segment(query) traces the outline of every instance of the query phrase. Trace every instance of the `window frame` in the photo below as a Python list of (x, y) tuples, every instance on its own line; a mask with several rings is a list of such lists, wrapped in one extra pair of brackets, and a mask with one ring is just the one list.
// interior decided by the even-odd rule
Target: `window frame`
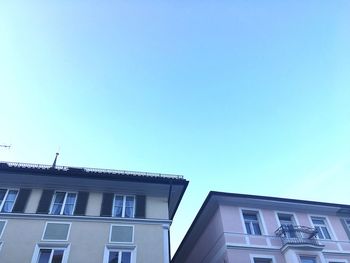
[[(316, 215), (312, 215), (308, 218), (310, 218), (311, 223), (314, 228), (318, 227), (320, 228), (322, 232), (323, 238), (320, 238), (317, 234), (316, 237), (317, 239), (326, 241), (328, 240), (333, 240), (335, 239), (334, 232), (331, 226), (328, 221), (327, 217), (325, 216)], [(327, 227), (326, 228), (330, 237), (329, 239), (327, 237), (326, 239), (322, 229), (319, 224), (315, 224), (313, 221), (313, 219), (319, 220), (323, 220), (324, 224), (323, 227)]]
[(349, 232), (350, 232), (350, 217), (348, 218), (343, 218), (345, 224)]
[(258, 259), (264, 259), (271, 260), (271, 263), (276, 263), (275, 257), (273, 255), (259, 254), (250, 254), (250, 259), (251, 263), (255, 263), (255, 260)]
[(1, 231), (0, 232), (0, 239), (1, 239), (5, 229), (7, 225), (8, 220), (3, 220), (1, 219), (0, 221), (3, 222), (5, 222), (3, 227)]
[[(113, 198), (112, 211), (112, 217), (117, 218), (135, 218), (136, 206), (136, 196), (134, 195), (115, 194), (114, 194)], [(115, 200), (116, 196), (120, 196), (123, 197), (122, 214), (122, 216), (120, 217), (115, 215)], [(126, 203), (126, 198), (129, 197), (133, 197), (133, 210), (132, 217), (125, 217)]]
[[(56, 190), (53, 195), (52, 198), (50, 207), (49, 212), (50, 215), (56, 215), (73, 216), (74, 214), (74, 213), (77, 203), (78, 196), (78, 192), (70, 191), (64, 191)], [(61, 210), (59, 214), (53, 214), (52, 211), (53, 207), (55, 203), (55, 198), (57, 193), (65, 193), (64, 199), (62, 205)], [(65, 208), (66, 202), (68, 195), (69, 194), (74, 194), (76, 195), (74, 205), (72, 210), (72, 214), (68, 215), (64, 215), (63, 213)]]
[(300, 254), (299, 256), (298, 254), (299, 261), (300, 263), (304, 263), (302, 262), (302, 258), (310, 258), (315, 259), (315, 263), (319, 263), (320, 261), (319, 262), (319, 257), (316, 255), (310, 255)]
[(52, 243), (48, 243), (44, 242), (46, 243), (40, 243), (36, 244), (32, 258), (31, 263), (37, 263), (39, 259), (40, 251), (42, 249), (47, 249), (56, 250), (54, 249), (60, 250), (64, 250), (63, 256), (62, 259), (62, 263), (68, 263), (68, 259), (70, 250), (70, 244), (64, 243), (66, 244)]
[(281, 215), (290, 216), (292, 220), (292, 225), (295, 226), (299, 225), (299, 223), (296, 217), (295, 213), (286, 212), (280, 211), (276, 211), (276, 215), (277, 221), (280, 227), (282, 225), (279, 217)]
[[(4, 197), (1, 203), (0, 204), (0, 213), (12, 213), (14, 207), (17, 200), (17, 199), (20, 189), (16, 188), (1, 188), (2, 190), (6, 190), (5, 196)], [(17, 191), (16, 196), (14, 200), (13, 205), (11, 209), (11, 211), (7, 212), (3, 212), (2, 210), (7, 198), (9, 193), (11, 190), (16, 191)]]
[(104, 249), (103, 263), (107, 263), (109, 262), (109, 258), (110, 252), (116, 251), (121, 252), (130, 252), (131, 254), (131, 258), (130, 263), (136, 263), (136, 246), (132, 246), (110, 245), (106, 245)]
[[(260, 210), (245, 208), (241, 208), (241, 216), (244, 232), (245, 230), (245, 234), (255, 236), (263, 236), (265, 232), (264, 223), (261, 216), (261, 212)], [(255, 231), (252, 231), (255, 233), (249, 234), (245, 223), (244, 213), (249, 213), (254, 214), (257, 216), (257, 220), (258, 224), (261, 234), (256, 234)], [(254, 228), (252, 229), (254, 230)]]
[[(47, 242), (65, 242), (69, 240), (70, 233), (71, 229), (72, 222), (53, 221), (47, 221), (45, 224), (44, 230), (42, 235), (41, 240)], [(67, 236), (68, 237), (64, 240), (58, 239), (60, 240), (48, 239), (44, 239), (45, 234), (47, 227), (48, 223), (49, 225), (50, 223), (59, 224), (64, 224), (69, 225)]]

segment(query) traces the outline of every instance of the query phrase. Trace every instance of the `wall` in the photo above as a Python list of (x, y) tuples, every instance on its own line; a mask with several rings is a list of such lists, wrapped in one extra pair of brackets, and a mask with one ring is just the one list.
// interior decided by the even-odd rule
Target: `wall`
[(224, 251), (221, 251), (221, 249), (224, 245), (223, 229), (221, 215), (218, 208), (213, 216), (200, 236), (195, 245), (191, 250), (185, 261), (179, 259), (178, 263), (211, 262), (220, 262), (223, 256)]
[[(147, 196), (146, 199), (146, 218), (155, 219), (168, 219), (168, 202), (167, 198), (163, 197), (159, 197)], [(89, 192), (89, 196), (86, 211), (86, 216), (100, 216), (100, 212), (101, 208), (103, 193), (95, 192)], [(42, 193), (42, 189), (32, 189), (31, 193), (26, 206), (25, 213), (36, 213), (39, 201)]]
[[(250, 256), (254, 254), (272, 254), (276, 259), (276, 263), (284, 262), (293, 263), (299, 261), (298, 251), (294, 248), (289, 248), (283, 256), (280, 251), (282, 244), (280, 238), (276, 236), (275, 231), (280, 225), (277, 215), (277, 212), (293, 214), (298, 225), (313, 227), (310, 217), (315, 216), (324, 217), (328, 223), (328, 229), (332, 236), (332, 240), (323, 240), (319, 241), (324, 245), (323, 253), (319, 254), (316, 249), (305, 248), (304, 253), (309, 251), (313, 255), (321, 255), (319, 257), (322, 262), (329, 262), (324, 259), (345, 259), (350, 263), (350, 244), (349, 239), (340, 220), (340, 218), (334, 215), (325, 215), (321, 209), (319, 213), (315, 213), (284, 211), (289, 209), (278, 207), (274, 210), (270, 209), (263, 209), (256, 207), (243, 206), (243, 208), (236, 206), (224, 205), (220, 205), (220, 208), (226, 244), (229, 248), (227, 250), (227, 262), (239, 263), (252, 262)], [(259, 236), (246, 234), (245, 226), (243, 221), (242, 210), (255, 210), (259, 212), (260, 221), (260, 225), (263, 235)], [(244, 250), (239, 248), (245, 248)]]
[(274, 259), (274, 263), (285, 263), (285, 262), (284, 258), (279, 250), (273, 251), (275, 252), (260, 250), (252, 249), (250, 250), (233, 248), (235, 249), (228, 249), (227, 252), (227, 258), (228, 262), (233, 263), (253, 263), (253, 260), (252, 260), (254, 256), (257, 257), (261, 256), (262, 257), (266, 256), (270, 257)]
[[(102, 262), (105, 245), (109, 242), (110, 225), (117, 222), (115, 220), (93, 221), (83, 221), (69, 220), (66, 222), (72, 222), (69, 238), (67, 242), (52, 242), (55, 243), (71, 244), (69, 258), (68, 262), (79, 262), (90, 263)], [(0, 262), (13, 263), (26, 262), (30, 262), (32, 258), (36, 244), (44, 241), (41, 241), (42, 236), (47, 220), (37, 219), (8, 219), (8, 221), (1, 239), (3, 243), (0, 253)], [(134, 242), (132, 245), (136, 247), (136, 263), (163, 263), (163, 229), (162, 224), (154, 224), (134, 223)]]
[(168, 211), (168, 202), (167, 198), (163, 197), (157, 197), (147, 196), (146, 199), (146, 218), (161, 219), (167, 219), (169, 218)]

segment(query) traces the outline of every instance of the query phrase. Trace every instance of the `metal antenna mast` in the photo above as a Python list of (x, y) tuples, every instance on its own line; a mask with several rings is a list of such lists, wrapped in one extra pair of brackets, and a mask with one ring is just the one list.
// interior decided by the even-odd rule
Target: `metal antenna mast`
[(56, 164), (59, 153), (57, 152), (53, 163), (51, 167), (52, 168), (54, 169), (56, 166)]

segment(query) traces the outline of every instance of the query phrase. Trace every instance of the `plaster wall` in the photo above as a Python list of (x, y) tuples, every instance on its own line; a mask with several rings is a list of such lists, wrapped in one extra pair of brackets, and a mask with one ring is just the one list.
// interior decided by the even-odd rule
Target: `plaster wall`
[[(52, 221), (56, 222), (59, 220), (23, 219), (8, 219), (7, 224), (1, 237), (2, 247), (0, 253), (0, 262), (12, 263), (27, 262), (31, 262), (34, 252), (35, 246), (39, 243), (62, 244), (70, 245), (70, 250), (68, 262), (78, 262), (91, 263), (102, 262), (105, 246), (109, 244), (109, 236), (111, 224), (125, 224), (130, 225), (130, 223), (118, 223), (112, 220), (108, 221), (74, 221), (60, 220), (60, 222), (71, 222), (70, 234), (67, 241), (43, 241), (42, 238), (46, 222)], [(131, 244), (119, 243), (114, 245), (134, 247), (136, 263), (163, 263), (163, 249), (168, 249), (163, 247), (163, 228), (162, 224), (148, 224), (134, 223), (134, 242)]]

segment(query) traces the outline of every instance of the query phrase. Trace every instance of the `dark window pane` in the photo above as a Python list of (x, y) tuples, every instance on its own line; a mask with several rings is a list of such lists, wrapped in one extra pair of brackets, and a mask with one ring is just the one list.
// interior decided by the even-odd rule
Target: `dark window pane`
[(292, 215), (284, 214), (278, 214), (278, 217), (280, 221), (284, 221), (291, 222), (292, 220)]
[(123, 196), (115, 196), (114, 203), (114, 215), (112, 216), (118, 217), (122, 217), (123, 203)]
[(64, 250), (55, 250), (53, 255), (52, 262), (50, 263), (61, 263), (63, 258)]
[(245, 222), (245, 224), (246, 230), (248, 234), (253, 234), (251, 233), (250, 224), (247, 222)]
[(38, 263), (49, 263), (49, 261), (51, 253), (51, 249), (40, 249), (39, 256), (39, 258)]
[(14, 205), (14, 202), (16, 198), (18, 191), (16, 190), (11, 190), (9, 191), (4, 204), (2, 210), (2, 212), (11, 212)]
[(128, 218), (132, 218), (133, 216), (133, 208), (131, 207), (126, 207), (125, 210), (125, 217)]
[(317, 231), (317, 237), (320, 239), (324, 239), (324, 237), (320, 228), (321, 227), (316, 226), (315, 228)]
[(115, 208), (114, 206), (114, 216), (117, 217), (122, 217), (122, 207), (120, 207), (116, 206)]
[(62, 204), (54, 204), (52, 208), (51, 214), (55, 214), (56, 215), (60, 214), (61, 208), (62, 208)]
[(253, 223), (254, 233), (254, 234), (259, 235), (261, 235), (261, 232), (260, 227), (258, 223)]
[(6, 201), (10, 201), (14, 202), (16, 198), (18, 191), (16, 190), (10, 190), (6, 199)]
[(132, 196), (127, 196), (126, 199), (126, 206), (129, 207), (133, 207), (134, 205), (134, 197)]
[(64, 208), (63, 214), (66, 215), (71, 215), (73, 214), (74, 204), (73, 205), (67, 204), (66, 204)]
[(316, 263), (316, 258), (312, 257), (302, 257), (300, 258), (302, 263)]
[(123, 252), (122, 255), (121, 263), (130, 263), (131, 261), (131, 252)]
[(125, 208), (125, 217), (126, 217), (130, 218), (134, 216), (134, 197), (132, 196), (128, 196), (126, 197)]
[(109, 259), (108, 263), (118, 263), (118, 260), (119, 252), (113, 251), (112, 250), (109, 254)]
[(324, 225), (325, 225), (324, 220), (323, 219), (319, 219), (313, 218), (312, 220), (313, 224)]
[(267, 258), (254, 258), (254, 263), (272, 263), (272, 260)]
[(3, 204), (2, 212), (6, 212), (8, 213), (12, 211), (13, 203), (11, 202), (5, 201), (4, 206)]
[(76, 198), (76, 194), (74, 193), (68, 193), (66, 200), (66, 204), (73, 204), (74, 206)]
[(5, 189), (0, 189), (0, 204), (4, 198), (5, 195), (7, 190)]
[(115, 196), (115, 206), (123, 206), (123, 196)]
[(72, 215), (73, 213), (74, 206), (76, 201), (76, 193), (68, 193), (67, 196), (64, 209), (63, 214), (66, 215)]
[(257, 215), (255, 214), (245, 214), (243, 215), (245, 220), (250, 220), (255, 221), (259, 220), (257, 218)]
[(54, 203), (58, 203), (63, 204), (63, 203), (65, 196), (65, 192), (56, 192), (55, 196)]
[(325, 239), (331, 239), (328, 229), (326, 227), (322, 227), (323, 233)]

